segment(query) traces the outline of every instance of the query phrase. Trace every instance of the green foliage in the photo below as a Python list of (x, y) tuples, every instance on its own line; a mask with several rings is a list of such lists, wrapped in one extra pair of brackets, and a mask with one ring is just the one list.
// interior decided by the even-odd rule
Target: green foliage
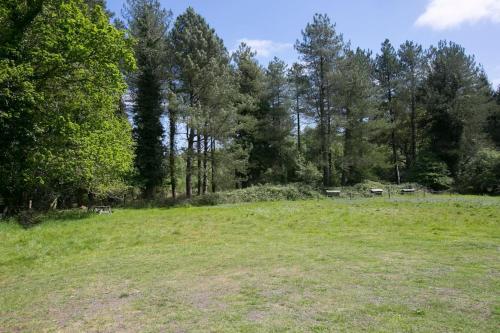
[(307, 161), (302, 158), (298, 162), (298, 168), (296, 174), (297, 180), (304, 184), (309, 185), (314, 187), (318, 187), (321, 183), (322, 175), (315, 164), (313, 162)]
[(477, 193), (500, 194), (500, 152), (492, 149), (483, 149), (477, 153), (474, 157), (463, 166), (457, 184), (460, 191), (467, 193)]
[(492, 103), (489, 85), (483, 78), (481, 67), (477, 66), (473, 57), (466, 54), (464, 48), (454, 43), (440, 42), (437, 48), (431, 49), (431, 66), (426, 85), (426, 100), (429, 126), (427, 134), (432, 152), (440, 159), (445, 162), (452, 176), (457, 176), (461, 162), (465, 160), (465, 156), (471, 156), (477, 149), (483, 135), (482, 130), (487, 116), (490, 103)]
[(131, 171), (132, 157), (132, 142), (129, 123), (117, 112), (120, 98), (126, 87), (121, 71), (133, 68), (134, 62), (130, 41), (123, 32), (110, 25), (108, 18), (99, 5), (90, 10), (82, 1), (74, 0), (65, 2), (51, 1), (44, 2), (37, 13), (27, 21), (21, 30), (15, 31), (15, 37), (2, 45), (3, 49), (8, 49), (9, 59), (3, 59), (0, 64), (1, 101), (4, 106), (0, 117), (1, 141), (8, 142), (8, 153), (1, 155), (0, 170), (9, 175), (1, 178), (2, 195), (14, 205), (19, 205), (21, 198), (27, 196), (42, 201), (48, 196), (84, 189), (91, 192), (99, 191), (99, 187), (121, 182), (124, 175)]
[(500, 87), (499, 85), (496, 91), (493, 96), (496, 102), (496, 106), (492, 108), (486, 122), (485, 126), (485, 130), (497, 148), (500, 149)]
[(422, 118), (423, 111), (422, 100), (420, 91), (427, 75), (427, 57), (421, 45), (415, 43), (411, 41), (407, 41), (401, 45), (398, 51), (398, 55), (401, 68), (400, 99), (403, 103), (405, 112), (401, 115), (403, 118), (403, 128), (406, 132), (400, 133), (405, 152), (408, 157), (407, 160), (408, 167), (414, 166), (417, 156), (418, 141), (421, 136), (421, 130), (418, 125), (418, 121)]
[(335, 89), (336, 95), (334, 100), (342, 112), (340, 120), (343, 128), (343, 150), (341, 170), (342, 170), (342, 185), (350, 185), (361, 182), (366, 179), (374, 176), (374, 171), (379, 165), (377, 157), (377, 148), (371, 139), (378, 123), (370, 121), (376, 117), (376, 106), (373, 98), (377, 91), (372, 79), (372, 61), (369, 53), (358, 48), (356, 51), (346, 50), (346, 55), (340, 62), (338, 70), (334, 76), (336, 84)]
[(315, 14), (312, 22), (307, 24), (305, 28), (302, 32), (302, 40), (297, 40), (295, 48), (300, 55), (300, 59), (305, 63), (308, 79), (310, 83), (311, 90), (309, 98), (309, 106), (314, 112), (314, 116), (318, 126), (319, 152), (321, 158), (319, 162), (319, 166), (322, 170), (323, 176), (323, 185), (328, 186), (333, 183), (332, 176), (333, 168), (333, 164), (331, 148), (332, 132), (332, 115), (333, 113), (331, 99), (332, 94), (331, 77), (333, 71), (342, 55), (344, 45), (343, 36), (337, 32), (328, 15), (320, 14)]
[(212, 193), (194, 198), (188, 202), (193, 205), (214, 205), (235, 203), (248, 202), (274, 201), (291, 200), (300, 200), (316, 198), (320, 198), (321, 196), (316, 190), (309, 186), (302, 185), (296, 184), (298, 185), (276, 186), (269, 185), (255, 186), (248, 187), (248, 188), (216, 193)]
[(275, 57), (269, 64), (265, 74), (264, 82), (265, 86), (259, 110), (254, 115), (256, 123), (253, 133), (251, 144), (250, 157), (251, 163), (249, 167), (249, 183), (253, 184), (265, 182), (273, 183), (287, 183), (294, 174), (296, 152), (296, 148), (291, 137), (292, 127), (292, 118), (290, 112), (290, 101), (286, 75), (287, 67), (283, 61)]
[(397, 87), (401, 74), (401, 65), (397, 57), (397, 52), (387, 38), (382, 44), (380, 54), (376, 56), (375, 63), (375, 76), (379, 84), (381, 94), (379, 101), (383, 116), (387, 121), (387, 133), (384, 133), (385, 143), (392, 148), (391, 160), (394, 171), (392, 181), (399, 184), (401, 180), (399, 167), (398, 140), (397, 128), (399, 127), (401, 122), (400, 115), (401, 111), (398, 104), (397, 93)]
[(453, 183), (453, 180), (446, 164), (431, 154), (421, 154), (417, 160), (415, 165), (411, 172), (410, 179), (415, 182), (428, 187), (434, 190), (446, 190), (450, 189)]
[(166, 173), (165, 160), (165, 149), (163, 145), (164, 129), (161, 120), (164, 110), (165, 97), (163, 90), (168, 77), (167, 68), (168, 55), (167, 50), (167, 31), (172, 13), (161, 8), (158, 0), (128, 0), (126, 7), (126, 14), (129, 31), (136, 41), (134, 49), (137, 61), (138, 71), (129, 74), (129, 85), (134, 102), (133, 108), (134, 122), (134, 135), (136, 142), (136, 153), (135, 164), (138, 171), (138, 177), (143, 189), (144, 195), (150, 198), (154, 195), (157, 188), (162, 185)]

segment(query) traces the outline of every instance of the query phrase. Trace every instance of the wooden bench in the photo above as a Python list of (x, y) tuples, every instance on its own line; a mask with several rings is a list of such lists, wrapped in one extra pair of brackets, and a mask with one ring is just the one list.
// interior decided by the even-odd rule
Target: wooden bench
[(341, 191), (339, 190), (327, 190), (325, 191), (327, 196), (330, 197), (339, 197), (341, 193)]
[(92, 212), (100, 214), (111, 214), (112, 212), (112, 210), (110, 206), (93, 206), (95, 207), (91, 207), (90, 210)]
[(384, 191), (383, 189), (378, 189), (374, 188), (376, 189), (370, 189), (370, 193), (373, 195), (382, 196)]
[(409, 189), (403, 189), (399, 192), (404, 195), (405, 194), (413, 194), (417, 191), (416, 190), (412, 188), (407, 188)]

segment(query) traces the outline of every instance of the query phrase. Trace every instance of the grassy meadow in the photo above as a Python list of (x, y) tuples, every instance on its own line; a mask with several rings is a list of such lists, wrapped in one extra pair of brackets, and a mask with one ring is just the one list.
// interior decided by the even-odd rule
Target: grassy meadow
[(414, 197), (288, 201), (163, 209), (119, 209), (111, 215), (72, 216), (62, 215), (26, 230), (13, 223), (0, 223), (0, 332), (497, 332), (500, 328), (500, 198), (465, 196)]

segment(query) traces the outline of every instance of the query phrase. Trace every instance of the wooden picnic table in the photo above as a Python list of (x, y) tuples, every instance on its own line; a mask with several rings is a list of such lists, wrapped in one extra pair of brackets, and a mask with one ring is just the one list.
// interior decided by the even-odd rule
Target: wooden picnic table
[(94, 206), (90, 208), (90, 211), (93, 212), (100, 214), (111, 214), (112, 212), (112, 210), (110, 206)]
[(327, 190), (325, 191), (327, 196), (330, 197), (336, 196), (340, 196), (341, 192), (340, 190)]
[(373, 195), (375, 195), (382, 196), (384, 191), (385, 190), (381, 189), (373, 188), (375, 189), (370, 189), (370, 193)]

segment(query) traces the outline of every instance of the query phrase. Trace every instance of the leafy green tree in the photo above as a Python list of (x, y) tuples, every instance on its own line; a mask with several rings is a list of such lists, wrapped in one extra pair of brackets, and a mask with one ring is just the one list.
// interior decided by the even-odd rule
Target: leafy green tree
[(442, 162), (439, 158), (431, 153), (425, 151), (417, 156), (417, 160), (414, 166), (411, 170), (410, 176), (410, 180), (437, 191), (449, 190), (453, 184), (453, 179), (447, 166), (446, 163)]
[(301, 59), (305, 64), (311, 85), (311, 96), (310, 105), (315, 111), (318, 124), (321, 147), (321, 161), (320, 165), (323, 172), (323, 186), (331, 186), (332, 163), (330, 147), (331, 139), (331, 108), (329, 96), (331, 82), (328, 79), (340, 57), (343, 46), (343, 36), (336, 33), (335, 26), (331, 22), (327, 15), (317, 14), (313, 18), (313, 22), (307, 24), (306, 28), (302, 31), (302, 40), (297, 40), (294, 48), (299, 52)]
[(0, 140), (7, 145), (6, 153), (0, 154), (0, 181), (1, 195), (12, 205), (18, 205), (32, 199), (41, 208), (57, 197), (71, 195), (78, 191), (93, 194), (104, 193), (123, 184), (123, 177), (131, 171), (133, 154), (129, 122), (117, 113), (121, 95), (125, 89), (122, 72), (126, 68), (133, 69), (134, 61), (130, 41), (123, 32), (110, 25), (107, 16), (99, 5), (91, 10), (80, 0), (68, 1), (22, 2), (12, 7), (2, 7), (2, 21), (12, 21), (3, 28), (9, 30), (0, 47), (7, 57), (0, 60), (0, 103), (2, 107), (0, 118)]
[(167, 57), (167, 32), (172, 12), (162, 9), (158, 0), (128, 0), (125, 7), (125, 13), (130, 34), (136, 39), (135, 52), (138, 70), (129, 76), (130, 88), (133, 97), (134, 133), (136, 144), (136, 158), (135, 163), (140, 181), (143, 187), (143, 195), (148, 198), (153, 197), (157, 188), (162, 185), (165, 175), (165, 149), (163, 144), (164, 130), (161, 120), (164, 113), (165, 93), (167, 75), (165, 62)]
[(477, 193), (500, 194), (500, 153), (498, 150), (488, 149), (482, 149), (466, 162), (458, 179), (458, 187), (460, 191), (467, 193)]

